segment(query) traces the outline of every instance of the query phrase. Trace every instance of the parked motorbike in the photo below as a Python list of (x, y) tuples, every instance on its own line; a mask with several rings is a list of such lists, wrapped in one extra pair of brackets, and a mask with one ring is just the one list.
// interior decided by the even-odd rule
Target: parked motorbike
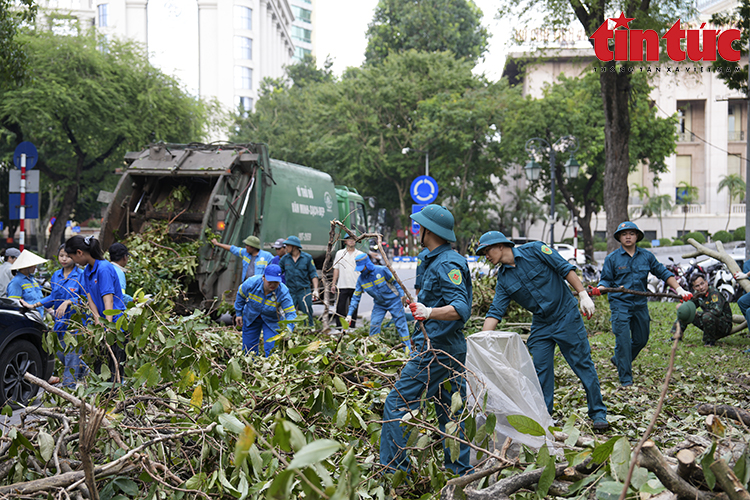
[(728, 302), (735, 301), (738, 297), (739, 286), (731, 273), (723, 263), (719, 262), (705, 269), (708, 276), (708, 282), (722, 294)]
[(595, 284), (599, 282), (600, 276), (600, 272), (597, 267), (590, 263), (587, 263), (581, 266), (582, 276), (582, 281), (585, 283), (589, 283), (593, 282)]
[[(669, 259), (670, 263), (665, 265), (666, 269), (671, 272), (677, 281), (679, 286), (685, 289), (688, 289), (687, 280), (685, 275), (685, 271), (670, 255)], [(647, 283), (647, 287), (650, 292), (657, 293), (669, 293), (670, 291), (666, 283), (655, 276), (650, 274)], [(654, 301), (660, 300), (667, 301), (675, 301), (678, 299), (661, 299), (650, 297), (649, 300)]]

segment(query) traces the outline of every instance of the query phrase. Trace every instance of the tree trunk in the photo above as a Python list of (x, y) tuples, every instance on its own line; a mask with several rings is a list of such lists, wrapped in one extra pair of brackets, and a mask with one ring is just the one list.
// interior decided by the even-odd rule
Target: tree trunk
[(50, 234), (49, 241), (45, 254), (46, 258), (53, 259), (57, 254), (57, 249), (63, 237), (65, 229), (65, 224), (68, 218), (74, 209), (77, 198), (77, 184), (70, 184), (64, 188), (63, 200), (57, 217)]
[(591, 262), (596, 262), (594, 258), (594, 248), (593, 237), (591, 227), (591, 222), (592, 214), (587, 206), (583, 217), (579, 216), (578, 220), (581, 227), (584, 244), (584, 249), (585, 255), (589, 256)]
[(629, 72), (618, 72), (614, 62), (602, 62), (600, 66), (600, 79), (605, 119), (605, 146), (606, 160), (603, 183), (604, 205), (607, 216), (607, 248), (608, 252), (614, 251), (619, 245), (612, 237), (618, 225), (628, 219), (627, 206), (629, 192), (627, 182), (630, 165), (629, 159), (630, 115), (629, 103), (631, 86)]

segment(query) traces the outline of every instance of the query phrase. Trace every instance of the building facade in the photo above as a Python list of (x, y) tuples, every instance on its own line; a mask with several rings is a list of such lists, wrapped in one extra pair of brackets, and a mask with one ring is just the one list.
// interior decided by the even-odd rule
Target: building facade
[(300, 61), (307, 55), (315, 55), (315, 32), (314, 28), (315, 22), (314, 0), (289, 0), (294, 17), (291, 30), (294, 47), (294, 61)]

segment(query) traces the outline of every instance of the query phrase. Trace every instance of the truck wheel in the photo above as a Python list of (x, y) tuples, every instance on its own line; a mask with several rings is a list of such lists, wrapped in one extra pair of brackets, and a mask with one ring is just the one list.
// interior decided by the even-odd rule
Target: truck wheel
[(16, 340), (7, 347), (0, 357), (0, 405), (4, 405), (8, 400), (13, 408), (17, 408), (21, 405), (27, 405), (32, 398), (38, 393), (39, 387), (24, 379), (24, 373), (29, 373), (38, 377), (42, 376), (43, 367), (40, 354), (34, 344), (25, 340)]

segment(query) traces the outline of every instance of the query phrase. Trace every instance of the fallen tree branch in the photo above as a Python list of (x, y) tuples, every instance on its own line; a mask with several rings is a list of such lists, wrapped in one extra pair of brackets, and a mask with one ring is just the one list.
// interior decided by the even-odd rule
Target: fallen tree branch
[(653, 441), (648, 440), (642, 447), (636, 458), (638, 465), (654, 473), (663, 485), (668, 489), (677, 495), (678, 498), (690, 498), (698, 500), (708, 500), (715, 497), (713, 494), (697, 489), (676, 473), (669, 465), (664, 457), (658, 449)]
[(742, 485), (742, 484), (731, 469), (724, 460), (720, 459), (711, 464), (709, 467), (714, 474), (719, 485), (731, 500), (750, 500), (750, 494)]
[(714, 415), (723, 416), (742, 423), (746, 426), (750, 426), (750, 413), (746, 410), (729, 405), (701, 404), (697, 409), (698, 413), (702, 415)]
[[(732, 275), (741, 272), (739, 266), (735, 260), (725, 252), (722, 241), (716, 241), (716, 250), (711, 249), (699, 243), (694, 238), (688, 238), (687, 243), (696, 248), (696, 251), (683, 255), (682, 258), (692, 258), (701, 255), (706, 255), (720, 261), (725, 264)], [(744, 279), (738, 281), (739, 285), (747, 292), (750, 292), (750, 280)]]

